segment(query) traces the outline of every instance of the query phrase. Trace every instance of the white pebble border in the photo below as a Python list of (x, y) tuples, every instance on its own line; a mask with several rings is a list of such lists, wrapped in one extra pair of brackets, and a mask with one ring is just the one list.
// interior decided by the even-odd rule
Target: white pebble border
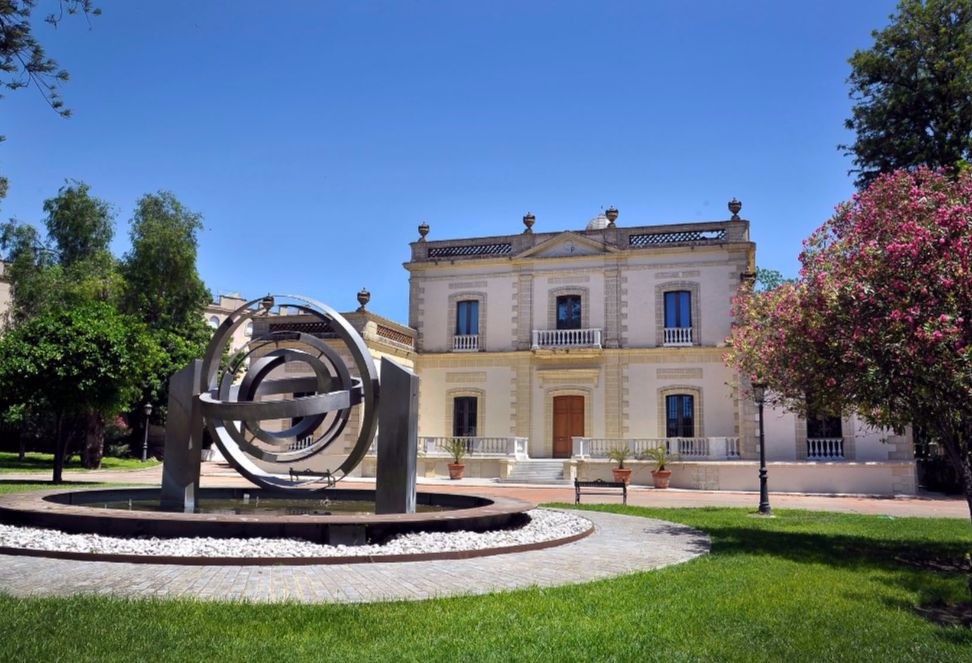
[(93, 554), (244, 558), (265, 557), (343, 557), (385, 555), (407, 555), (427, 553), (469, 551), (532, 544), (569, 537), (586, 531), (592, 527), (591, 521), (576, 515), (556, 510), (538, 508), (529, 511), (530, 522), (522, 528), (478, 533), (469, 531), (416, 533), (402, 535), (382, 545), (336, 546), (317, 544), (298, 539), (136, 538), (119, 538), (90, 534), (68, 534), (55, 530), (4, 525), (0, 524), (0, 547), (47, 551), (72, 552)]

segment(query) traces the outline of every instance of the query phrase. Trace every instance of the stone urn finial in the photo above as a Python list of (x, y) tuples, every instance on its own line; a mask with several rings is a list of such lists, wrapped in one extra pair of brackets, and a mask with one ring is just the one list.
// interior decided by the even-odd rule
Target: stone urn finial
[(275, 298), (269, 293), (261, 299), (261, 306), (264, 310), (265, 313), (269, 313), (269, 312), (273, 307), (275, 303)]
[(426, 241), (426, 237), (429, 232), (430, 228), (429, 224), (423, 220), (418, 226), (418, 231), (420, 235), (420, 239), (418, 241), (422, 242)]
[(728, 208), (732, 215), (731, 220), (741, 220), (739, 216), (739, 212), (742, 207), (742, 203), (734, 197), (728, 202)]
[(606, 211), (605, 209), (605, 215), (609, 222), (608, 227), (616, 227), (615, 222), (619, 214), (618, 210), (614, 206), (610, 206)]
[(371, 294), (366, 288), (362, 288), (357, 294), (357, 300), (360, 305), (356, 312), (362, 312), (366, 311), (366, 306), (370, 300)]
[(532, 227), (535, 222), (535, 216), (531, 212), (527, 212), (522, 219), (525, 226), (524, 234), (529, 234), (533, 232)]

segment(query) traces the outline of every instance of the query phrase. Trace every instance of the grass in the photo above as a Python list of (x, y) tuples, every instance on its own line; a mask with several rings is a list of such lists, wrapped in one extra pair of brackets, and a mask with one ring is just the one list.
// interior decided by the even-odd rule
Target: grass
[[(44, 471), (51, 472), (53, 468), (53, 454), (34, 452), (26, 452), (24, 460), (19, 460), (17, 452), (6, 452), (0, 451), (0, 472)], [(151, 467), (159, 464), (157, 460), (151, 459), (144, 462), (135, 458), (123, 458), (103, 456), (100, 469), (116, 470), (139, 469)], [(67, 459), (64, 466), (65, 471), (84, 470), (79, 457), (75, 455)]]
[(271, 605), (85, 596), (27, 599), (0, 595), (0, 660), (35, 661), (221, 660), (488, 661), (556, 660), (561, 661), (967, 661), (972, 648), (972, 629), (932, 624), (915, 613), (915, 605), (935, 601), (955, 602), (968, 599), (962, 572), (929, 568), (926, 562), (953, 559), (972, 548), (972, 533), (968, 521), (953, 519), (894, 519), (860, 515), (779, 510), (774, 518), (758, 518), (741, 509), (663, 509), (594, 505), (594, 509), (661, 518), (699, 527), (714, 540), (711, 554), (681, 565), (580, 585), (424, 601), (358, 605)]

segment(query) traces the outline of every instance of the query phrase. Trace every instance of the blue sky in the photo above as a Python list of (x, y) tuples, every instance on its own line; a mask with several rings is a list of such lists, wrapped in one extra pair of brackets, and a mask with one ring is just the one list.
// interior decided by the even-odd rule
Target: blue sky
[(757, 247), (757, 263), (795, 276), (801, 241), (853, 193), (850, 161), (835, 146), (854, 140), (846, 129), (848, 56), (872, 44), (871, 30), (886, 25), (894, 0), (742, 0), (554, 2), (264, 2), (216, 0), (149, 2), (98, 0), (103, 16), (36, 28), (50, 54), (72, 74), (62, 93), (74, 116), (59, 118), (32, 88), (11, 92), (0, 101), (0, 170), (11, 183), (0, 217), (42, 224), (42, 203), (69, 178), (84, 180), (117, 211), (115, 253), (128, 251), (129, 218), (138, 196), (164, 188), (205, 218), (199, 241), (199, 271), (213, 293), (236, 291), (255, 298), (269, 291), (306, 293), (340, 310), (351, 310), (362, 285), (372, 290), (372, 311), (407, 323), (408, 273), (402, 268), (421, 219), (431, 224), (430, 239), (521, 232), (524, 212), (534, 212), (537, 232), (583, 228), (587, 220), (611, 204), (620, 209), (619, 226), (725, 219), (728, 199), (739, 197)]

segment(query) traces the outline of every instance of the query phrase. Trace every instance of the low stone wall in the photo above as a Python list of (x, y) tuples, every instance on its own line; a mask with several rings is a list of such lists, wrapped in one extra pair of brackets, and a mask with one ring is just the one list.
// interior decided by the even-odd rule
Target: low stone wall
[[(871, 495), (913, 495), (917, 493), (916, 467), (913, 461), (894, 461), (890, 462), (772, 462), (767, 464), (767, 480), (770, 491), (782, 492), (866, 494)], [(753, 461), (737, 461), (677, 462), (666, 465), (672, 472), (670, 487), (688, 489), (754, 491), (759, 490), (758, 463)], [(583, 480), (613, 480), (611, 469), (616, 466), (611, 461), (575, 461), (574, 476)], [(655, 465), (646, 462), (634, 461), (625, 464), (632, 469), (631, 483), (635, 485), (652, 485), (651, 471)]]
[[(467, 457), (462, 460), (465, 466), (464, 477), (475, 478), (506, 478), (509, 474), (509, 469), (515, 462), (512, 458)], [(421, 457), (417, 459), (416, 467), (417, 477), (438, 478), (448, 477), (448, 467), (449, 459), (442, 457)], [(368, 455), (364, 459), (353, 474), (364, 477), (375, 477), (376, 471), (376, 457)]]
[[(911, 461), (857, 462), (781, 462), (767, 463), (768, 486), (770, 491), (831, 494), (902, 495), (916, 495), (918, 486), (915, 462)], [(670, 488), (706, 490), (753, 491), (759, 490), (758, 463), (754, 461), (672, 461), (666, 467), (672, 471)], [(575, 479), (612, 481), (615, 463), (607, 460), (564, 460), (564, 478), (569, 481)], [(463, 460), (465, 467), (464, 476), (471, 478), (507, 478), (515, 461), (508, 458), (467, 458)], [(420, 457), (417, 462), (418, 477), (448, 477), (447, 459)], [(631, 485), (653, 486), (651, 474), (654, 464), (644, 461), (626, 461), (625, 466), (632, 468)], [(375, 456), (367, 456), (359, 467), (361, 477), (375, 477)]]

